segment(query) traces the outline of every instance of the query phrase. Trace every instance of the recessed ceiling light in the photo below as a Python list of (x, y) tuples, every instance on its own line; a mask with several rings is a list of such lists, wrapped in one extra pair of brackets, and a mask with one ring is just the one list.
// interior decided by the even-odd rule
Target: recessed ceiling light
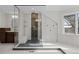
[(17, 19), (19, 17), (16, 15), (12, 15), (13, 20), (14, 19)]

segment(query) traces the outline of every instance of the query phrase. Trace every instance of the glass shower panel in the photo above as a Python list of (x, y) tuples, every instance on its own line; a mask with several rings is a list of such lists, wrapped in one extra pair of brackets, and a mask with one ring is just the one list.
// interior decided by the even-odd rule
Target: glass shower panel
[(46, 14), (42, 14), (42, 43), (43, 41), (46, 45), (51, 46), (51, 43), (53, 43), (57, 42), (58, 38), (58, 25), (56, 21), (52, 18), (51, 18), (47, 15)]
[(12, 26), (13, 30), (15, 33), (15, 38), (14, 36), (15, 40), (15, 45), (18, 44), (18, 40), (19, 42), (18, 38), (19, 28), (19, 14), (20, 10), (16, 7), (18, 6), (14, 6), (14, 13), (12, 17), (13, 17), (12, 22)]

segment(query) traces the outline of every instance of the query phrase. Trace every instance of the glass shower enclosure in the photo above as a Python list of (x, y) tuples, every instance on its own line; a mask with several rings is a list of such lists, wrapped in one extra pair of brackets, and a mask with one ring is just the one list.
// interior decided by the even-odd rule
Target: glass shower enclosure
[(47, 7), (45, 5), (39, 6), (41, 5), (34, 6), (36, 5), (32, 6), (34, 5), (23, 5), (25, 6), (21, 5), (15, 5), (14, 8), (14, 15), (16, 16), (17, 14), (18, 18), (17, 20), (15, 16), (14, 21), (14, 25), (13, 23), (15, 31), (16, 32), (18, 32), (18, 37), (16, 34), (15, 39), (15, 45), (13, 49), (14, 50), (27, 50), (34, 51), (36, 53), (40, 51), (40, 52), (43, 51), (41, 52), (47, 51), (45, 52), (49, 51), (50, 52), (56, 50), (54, 51), (58, 51), (58, 53), (64, 53), (62, 50), (62, 49), (54, 47), (54, 43), (56, 43), (58, 39), (58, 26), (57, 22), (56, 22), (47, 15), (45, 13), (45, 8), (43, 7)]

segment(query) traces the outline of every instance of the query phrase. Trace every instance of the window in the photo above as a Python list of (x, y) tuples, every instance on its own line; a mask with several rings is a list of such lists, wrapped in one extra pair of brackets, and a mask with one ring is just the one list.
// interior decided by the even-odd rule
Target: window
[(65, 33), (75, 33), (75, 14), (71, 15), (68, 15), (64, 16), (64, 25)]

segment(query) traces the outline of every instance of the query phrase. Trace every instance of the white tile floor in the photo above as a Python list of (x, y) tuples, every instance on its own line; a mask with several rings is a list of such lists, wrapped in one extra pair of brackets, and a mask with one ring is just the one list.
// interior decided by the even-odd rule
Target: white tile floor
[[(14, 47), (14, 44), (0, 44), (0, 54), (28, 54), (28, 53), (32, 53), (33, 52), (27, 51), (27, 50), (12, 50), (12, 48)], [(67, 54), (79, 54), (79, 48), (71, 47), (71, 46), (63, 45), (63, 44), (56, 43), (56, 44), (54, 43), (52, 47), (56, 48), (57, 47), (57, 48), (62, 48)], [(52, 52), (53, 54), (57, 54), (57, 53), (59, 54), (58, 51), (55, 51), (55, 50), (53, 51), (53, 50), (49, 51), (50, 54)], [(51, 46), (51, 44), (50, 45), (48, 44), (47, 45)], [(40, 52), (40, 50), (38, 52)], [(37, 51), (37, 50), (36, 50)], [(45, 51), (44, 52), (45, 52)], [(34, 53), (34, 52), (33, 53)]]

